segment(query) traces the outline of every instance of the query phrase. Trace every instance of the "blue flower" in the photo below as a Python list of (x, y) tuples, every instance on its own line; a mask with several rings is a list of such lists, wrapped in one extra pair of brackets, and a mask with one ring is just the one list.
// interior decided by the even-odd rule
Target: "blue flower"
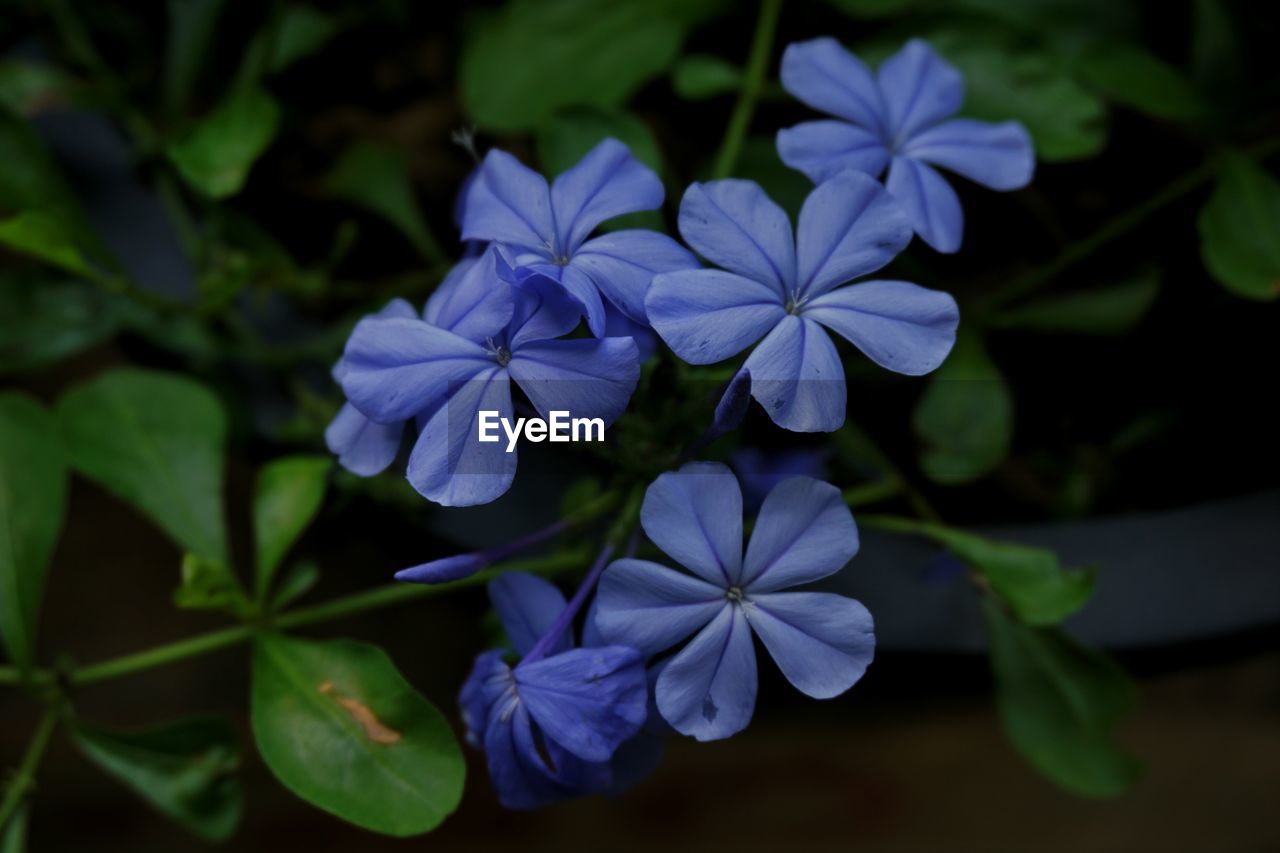
[(785, 90), (811, 107), (837, 119), (805, 122), (777, 133), (777, 149), (782, 160), (818, 183), (848, 168), (877, 177), (888, 167), (887, 189), (905, 208), (914, 231), (935, 250), (951, 253), (960, 248), (964, 215), (954, 190), (933, 166), (947, 169), (994, 190), (1015, 190), (1030, 183), (1035, 166), (1032, 142), (1025, 128), (1015, 120), (996, 124), (962, 118), (950, 119), (964, 102), (963, 76), (922, 40), (912, 39), (896, 54), (883, 62), (874, 76), (867, 66), (830, 37), (789, 45), (782, 58), (781, 79)]
[(954, 342), (959, 310), (950, 295), (901, 281), (868, 281), (844, 288), (839, 285), (884, 267), (910, 240), (911, 231), (900, 208), (876, 181), (858, 172), (844, 172), (814, 188), (803, 204), (794, 240), (788, 216), (753, 182), (731, 179), (689, 186), (681, 203), (678, 227), (687, 244), (722, 268), (668, 272), (655, 277), (645, 302), (650, 323), (667, 344), (687, 363), (708, 364), (727, 359), (764, 338), (746, 360), (753, 395), (778, 425), (797, 432), (834, 431), (845, 422), (846, 391), (843, 368), (824, 326), (846, 338), (879, 365), (909, 375), (925, 374), (942, 363)]
[(613, 562), (601, 578), (595, 622), (605, 639), (654, 654), (694, 637), (670, 659), (656, 681), (656, 705), (663, 717), (679, 732), (704, 740), (725, 738), (743, 729), (751, 719), (758, 689), (753, 630), (795, 688), (814, 698), (834, 698), (859, 680), (874, 655), (872, 617), (860, 603), (837, 594), (781, 591), (831, 575), (847, 563), (858, 550), (858, 532), (837, 488), (803, 476), (785, 480), (770, 493), (762, 507), (744, 557), (742, 550), (742, 496), (735, 478), (723, 464), (695, 463), (660, 477), (648, 488), (640, 517), (645, 531), (658, 547), (695, 576), (644, 560), (624, 559)]
[(506, 443), (478, 441), (478, 412), (487, 410), (512, 419), (512, 379), (544, 418), (553, 410), (570, 412), (572, 417), (599, 417), (609, 424), (624, 410), (640, 376), (637, 349), (631, 338), (554, 340), (571, 331), (579, 322), (578, 306), (549, 278), (534, 273), (517, 279), (495, 247), (446, 281), (427, 304), (423, 319), (401, 316), (362, 319), (349, 338), (342, 361), (341, 382), (350, 403), (362, 416), (384, 426), (415, 419), (421, 430), (409, 460), (408, 479), (426, 498), (451, 507), (491, 502), (510, 487), (519, 454), (506, 452)]
[(830, 454), (829, 448), (794, 447), (768, 453), (751, 446), (743, 446), (730, 454), (730, 464), (738, 478), (743, 491), (746, 511), (750, 513), (759, 509), (767, 495), (784, 480), (790, 477), (800, 475), (821, 479), (827, 477), (827, 460)]
[(646, 230), (622, 230), (587, 239), (599, 224), (618, 215), (659, 208), (665, 194), (657, 174), (634, 158), (623, 143), (606, 138), (549, 186), (546, 180), (504, 151), (490, 150), (468, 194), (463, 214), (462, 239), (494, 241), (508, 248), (518, 275), (541, 274), (559, 282), (579, 304), (593, 335), (600, 337), (620, 326), (622, 318), (645, 325), (644, 297), (654, 273), (696, 267), (696, 259), (669, 236)]
[(468, 742), (484, 751), (492, 783), (504, 807), (526, 810), (583, 794), (612, 790), (619, 772), (616, 761), (634, 759), (619, 748), (633, 739), (646, 719), (649, 692), (641, 653), (627, 646), (574, 649), (568, 631), (557, 638), (543, 656), (529, 655), (565, 612), (566, 602), (554, 585), (533, 575), (509, 572), (489, 583), (490, 598), (516, 653), (525, 658), (513, 667), (505, 661), (503, 650), (481, 653), (459, 696)]

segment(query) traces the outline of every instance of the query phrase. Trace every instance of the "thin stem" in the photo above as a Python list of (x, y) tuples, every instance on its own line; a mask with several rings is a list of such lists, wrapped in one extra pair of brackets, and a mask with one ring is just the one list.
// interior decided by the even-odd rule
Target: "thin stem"
[(771, 53), (777, 23), (782, 5), (782, 0), (762, 0), (746, 68), (739, 94), (717, 157), (713, 177), (717, 179), (729, 177), (735, 168), (755, 107), (761, 93), (767, 64)]
[(905, 473), (892, 459), (863, 429), (850, 420), (844, 428), (833, 434), (833, 440), (838, 452), (851, 458), (866, 456), (879, 468), (887, 482), (892, 483), (918, 516), (932, 522), (941, 522), (941, 516), (908, 478)]
[(572, 597), (550, 628), (536, 643), (524, 657), (522, 662), (530, 662), (542, 659), (561, 637), (579, 612), (587, 597), (594, 589), (599, 579), (614, 553), (615, 547), (611, 542), (603, 547), (596, 560)]
[(9, 819), (21, 804), (26, 794), (35, 785), (35, 774), (57, 724), (59, 717), (59, 709), (51, 707), (45, 712), (28, 746), (20, 766), (5, 790), (3, 801), (0, 801), (0, 828), (4, 827)]
[(902, 493), (902, 484), (897, 479), (887, 478), (886, 479), (858, 485), (844, 490), (842, 496), (845, 503), (852, 508), (877, 503), (898, 495)]
[(364, 591), (316, 605), (283, 613), (263, 625), (238, 625), (80, 668), (69, 674), (69, 683), (77, 686), (102, 682), (232, 646), (250, 640), (261, 627), (292, 628), (331, 620), (485, 583), (503, 571), (517, 570), (550, 575), (582, 564), (585, 554), (578, 550), (573, 552), (506, 564), (455, 582), (430, 586), (395, 584)]

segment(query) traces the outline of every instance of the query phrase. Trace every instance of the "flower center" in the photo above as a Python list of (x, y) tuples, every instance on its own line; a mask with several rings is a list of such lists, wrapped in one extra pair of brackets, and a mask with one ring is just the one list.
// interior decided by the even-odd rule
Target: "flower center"
[(487, 350), (490, 355), (500, 366), (504, 367), (508, 365), (512, 358), (512, 354), (508, 348), (496, 343), (493, 338), (488, 338), (486, 342), (487, 346)]
[(799, 315), (801, 309), (804, 301), (803, 298), (793, 295), (788, 297), (788, 299), (785, 305), (785, 310), (788, 314), (795, 315)]
[(744, 591), (738, 586), (731, 586), (726, 590), (725, 595), (726, 599), (734, 603), (740, 602), (744, 599), (745, 595)]

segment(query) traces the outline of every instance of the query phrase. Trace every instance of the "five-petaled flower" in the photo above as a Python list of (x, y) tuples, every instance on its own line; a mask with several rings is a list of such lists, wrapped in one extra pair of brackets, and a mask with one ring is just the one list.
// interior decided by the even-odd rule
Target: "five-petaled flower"
[(782, 481), (765, 499), (744, 557), (742, 550), (742, 496), (736, 479), (723, 464), (691, 463), (675, 473), (662, 474), (646, 491), (640, 522), (652, 542), (697, 577), (640, 559), (614, 561), (601, 577), (594, 623), (605, 639), (655, 654), (697, 635), (667, 662), (656, 682), (656, 707), (677, 731), (704, 740), (725, 738), (745, 728), (753, 714), (757, 688), (753, 630), (792, 684), (810, 697), (833, 698), (858, 682), (874, 655), (872, 617), (858, 601), (831, 593), (782, 591), (833, 574), (846, 564), (858, 550), (858, 533), (851, 514), (835, 487), (803, 476)]
[(777, 132), (777, 148), (782, 161), (819, 182), (849, 168), (877, 177), (888, 167), (887, 188), (905, 209), (915, 232), (934, 249), (948, 253), (958, 251), (963, 233), (963, 212), (954, 190), (932, 166), (947, 169), (994, 190), (1014, 190), (1029, 184), (1034, 170), (1034, 153), (1029, 134), (1019, 122), (990, 123), (964, 118), (950, 118), (960, 109), (965, 95), (962, 75), (923, 41), (915, 38), (881, 64), (876, 74), (830, 37), (792, 44), (784, 52), (780, 77), (786, 90), (812, 108), (835, 116), (837, 120), (809, 121)]
[(587, 239), (600, 223), (621, 215), (660, 207), (665, 192), (655, 172), (639, 162), (625, 145), (614, 139), (605, 139), (549, 186), (545, 178), (502, 150), (490, 150), (468, 192), (462, 218), (462, 239), (491, 241), (503, 245), (511, 255), (518, 275), (541, 274), (558, 282), (580, 305), (593, 335), (630, 334), (632, 326), (645, 324), (644, 296), (655, 273), (698, 266), (695, 258), (675, 241), (661, 233), (642, 229), (622, 230)]
[(497, 248), (493, 248), (448, 280), (429, 300), (422, 320), (411, 316), (373, 317), (360, 321), (348, 341), (339, 372), (343, 389), (355, 410), (375, 423), (389, 426), (415, 419), (422, 428), (408, 463), (408, 479), (424, 497), (450, 507), (489, 503), (510, 488), (518, 455), (507, 452), (501, 443), (478, 442), (477, 421), (480, 410), (494, 411), (511, 420), (513, 379), (544, 419), (553, 410), (568, 411), (579, 417), (598, 417), (610, 424), (625, 408), (640, 376), (636, 345), (630, 337), (554, 340), (572, 331), (579, 323), (579, 308), (554, 281), (537, 273), (516, 277)]
[(877, 182), (862, 173), (846, 171), (814, 188), (802, 206), (794, 239), (788, 215), (753, 182), (733, 179), (690, 185), (680, 205), (679, 229), (687, 244), (722, 268), (668, 272), (655, 276), (645, 303), (650, 323), (676, 354), (689, 363), (707, 364), (725, 360), (764, 338), (746, 360), (752, 393), (778, 425), (797, 432), (835, 431), (845, 422), (846, 391), (843, 368), (823, 325), (847, 339), (879, 365), (910, 376), (927, 373), (943, 362), (954, 342), (959, 312), (952, 296), (902, 281), (877, 280), (840, 287), (851, 279), (874, 272), (889, 263), (908, 243), (912, 232), (900, 208)]
[(484, 751), (491, 781), (503, 806), (526, 810), (583, 794), (611, 790), (628, 768), (616, 766), (628, 756), (617, 751), (638, 733), (648, 714), (648, 688), (642, 654), (634, 648), (618, 645), (575, 649), (568, 630), (553, 636), (567, 603), (555, 586), (533, 575), (507, 572), (489, 583), (490, 598), (516, 654), (524, 658), (513, 667), (505, 661), (503, 649), (480, 654), (459, 696), (468, 742)]

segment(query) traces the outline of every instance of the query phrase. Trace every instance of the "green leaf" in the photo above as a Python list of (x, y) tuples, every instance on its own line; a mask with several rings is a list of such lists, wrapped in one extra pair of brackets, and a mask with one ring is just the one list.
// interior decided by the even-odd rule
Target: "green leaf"
[(1140, 322), (1156, 299), (1160, 288), (1159, 271), (1152, 269), (1130, 279), (1115, 283), (1072, 293), (1049, 295), (1023, 305), (1004, 310), (987, 321), (987, 325), (997, 328), (1010, 328), (1043, 332), (1061, 332), (1094, 335), (1120, 335), (1129, 332)]
[(168, 155), (188, 183), (216, 200), (236, 195), (241, 190), (254, 163), (270, 145), (276, 135), (280, 119), (279, 109), (274, 99), (262, 89), (246, 88), (235, 92), (198, 123), (184, 138), (168, 147)]
[(270, 602), (271, 610), (278, 611), (310, 591), (319, 580), (319, 569), (313, 562), (304, 562), (295, 565), (288, 570), (282, 578)]
[(0, 829), (0, 853), (25, 853), (27, 837), (28, 807), (24, 804), (16, 810)]
[(1205, 112), (1205, 104), (1184, 73), (1135, 44), (1119, 42), (1093, 44), (1076, 62), (1076, 72), (1081, 80), (1111, 100), (1157, 118), (1187, 120), (1201, 117)]
[(1066, 570), (1052, 551), (1044, 548), (993, 539), (937, 523), (895, 518), (877, 518), (879, 527), (928, 537), (946, 548), (984, 578), (1022, 621), (1032, 625), (1044, 626), (1057, 624), (1080, 608), (1092, 595), (1096, 571), (1091, 568)]
[(85, 755), (103, 770), (123, 783), (163, 814), (206, 841), (223, 841), (234, 833), (244, 807), (240, 784), (233, 774), (239, 763), (239, 747), (229, 722), (217, 717), (192, 717), (141, 730), (115, 731), (76, 721), (72, 728), (74, 740)]
[(430, 230), (414, 195), (406, 155), (400, 150), (362, 142), (347, 150), (327, 178), (326, 187), (331, 194), (379, 215), (397, 228), (423, 257), (429, 260), (442, 256), (443, 252)]
[(1236, 295), (1256, 300), (1273, 300), (1280, 296), (1280, 184), (1273, 176), (1239, 153), (1229, 152), (1224, 156), (1214, 191), (1198, 216), (1201, 255), (1207, 269), (1218, 282)]
[(623, 104), (642, 85), (665, 71), (677, 57), (688, 32), (718, 11), (723, 0), (511, 0), (497, 13), (476, 25), (464, 48), (460, 68), (461, 97), (468, 113), (480, 126), (502, 133), (533, 129), (561, 108), (575, 106), (614, 107)]
[(278, 25), (279, 29), (275, 36), (268, 71), (273, 74), (279, 73), (295, 63), (318, 52), (339, 30), (338, 22), (331, 16), (308, 5), (294, 5), (286, 8)]
[(25, 370), (52, 363), (88, 348), (110, 337), (120, 325), (122, 312), (119, 300), (84, 282), (49, 278), (46, 270), (0, 273), (0, 373)]
[(1042, 161), (1059, 161), (1085, 158), (1098, 153), (1105, 144), (1105, 109), (1101, 100), (1075, 82), (1060, 59), (1046, 51), (1014, 47), (993, 38), (974, 37), (966, 33), (943, 33), (931, 39), (936, 49), (956, 65), (965, 76), (965, 97), (962, 114), (987, 121), (1020, 120), (1026, 127), (1034, 140), (1037, 158)]
[(54, 266), (78, 275), (90, 276), (94, 273), (60, 222), (51, 215), (38, 211), (25, 211), (0, 222), (0, 244), (18, 252), (28, 254)]
[[(552, 178), (572, 167), (599, 142), (612, 137), (627, 145), (635, 157), (661, 175), (664, 170), (659, 146), (645, 123), (633, 115), (620, 111), (589, 109), (575, 109), (559, 113), (540, 127), (536, 137), (538, 157), (547, 176)], [(665, 227), (660, 211), (642, 211), (610, 220), (602, 230), (622, 228), (643, 228), (662, 231)]]
[(735, 93), (741, 84), (742, 70), (737, 66), (715, 55), (693, 54), (681, 58), (673, 70), (672, 75), (673, 88), (678, 96), (686, 100), (701, 100), (729, 93)]
[(989, 637), (991, 664), (996, 684), (997, 703), (1007, 736), (1020, 753), (1045, 776), (1072, 793), (1092, 797), (1114, 797), (1128, 791), (1141, 775), (1141, 763), (1117, 747), (1110, 731), (1114, 724), (1131, 711), (1135, 703), (1135, 689), (1127, 674), (1108, 655), (1077, 643), (1059, 629), (1027, 627), (1010, 618), (997, 603), (985, 597), (980, 602)]
[(261, 470), (254, 498), (253, 519), (256, 553), (255, 591), (259, 600), (265, 598), (274, 575), (287, 551), (311, 522), (322, 504), (327, 486), (327, 477), (332, 465), (330, 458), (318, 456), (293, 456), (275, 460)]
[(264, 760), (281, 782), (307, 801), (363, 828), (398, 836), (421, 834), (435, 828), (460, 802), (465, 769), (461, 751), (444, 717), (406, 682), (383, 651), (371, 645), (343, 640), (315, 642), (268, 634), (254, 642), (251, 725)]
[(201, 70), (204, 65), (216, 31), (217, 21), (226, 0), (168, 0), (168, 36), (165, 55), (164, 92), (166, 109), (171, 113), (177, 113), (186, 105)]
[(858, 18), (875, 19), (892, 17), (917, 8), (922, 5), (921, 0), (827, 0), (828, 4), (849, 17)]
[(67, 103), (77, 100), (79, 87), (75, 81), (57, 67), (39, 62), (13, 58), (1, 58), (0, 63), (0, 105), (17, 114), (23, 114), (46, 108), (51, 104)]
[(78, 471), (145, 513), (185, 549), (212, 560), (227, 563), (222, 503), (223, 453), (226, 431), (225, 415), (217, 398), (202, 385), (180, 375), (120, 368), (71, 389), (59, 400), (58, 415), (72, 465)]
[(16, 392), (0, 393), (0, 633), (12, 661), (24, 670), (33, 662), (35, 633), (48, 562), (61, 530), (66, 504), (67, 472), (63, 449), (59, 441), (56, 420), (39, 402)]
[(932, 376), (913, 413), (911, 425), (923, 445), (919, 461), (923, 471), (931, 479), (942, 484), (960, 484), (979, 478), (998, 466), (1008, 453), (1013, 433), (1013, 401), (1004, 379), (988, 355), (979, 336), (962, 330), (948, 359)]
[(178, 608), (194, 610), (223, 610), (239, 616), (248, 614), (248, 604), (239, 582), (229, 567), (223, 562), (205, 558), (189, 553), (184, 555), (181, 567), (181, 583), (175, 592), (174, 601)]

